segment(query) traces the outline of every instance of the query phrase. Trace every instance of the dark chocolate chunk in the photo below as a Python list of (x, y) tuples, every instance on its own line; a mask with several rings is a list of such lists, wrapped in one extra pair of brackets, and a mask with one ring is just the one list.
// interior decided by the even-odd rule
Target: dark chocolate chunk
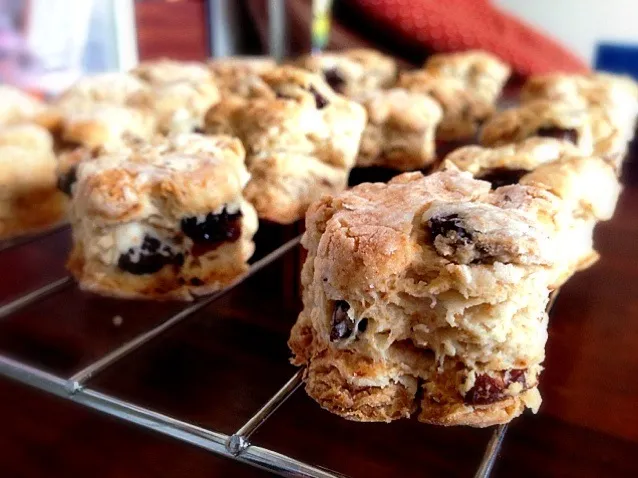
[(145, 235), (143, 243), (138, 247), (131, 248), (125, 253), (120, 255), (118, 262), (118, 267), (127, 272), (138, 275), (152, 274), (157, 272), (167, 265), (182, 266), (184, 262), (184, 258), (183, 254), (174, 252), (168, 245), (164, 244), (158, 239), (149, 235)]
[(569, 141), (575, 145), (577, 144), (578, 138), (578, 132), (574, 129), (570, 129), (555, 127), (545, 127), (537, 129), (536, 133), (537, 136), (554, 138), (556, 139)]
[(339, 300), (335, 302), (331, 325), (330, 340), (334, 342), (335, 341), (344, 339), (350, 337), (354, 329), (355, 323), (353, 319), (348, 314), (350, 306), (345, 300)]
[(339, 72), (336, 68), (332, 68), (323, 71), (324, 77), (329, 86), (336, 92), (341, 93), (344, 91), (344, 87), (346, 86), (346, 82)]
[(57, 179), (57, 188), (69, 196), (73, 195), (72, 194), (72, 187), (77, 180), (77, 166), (72, 166), (68, 171), (59, 175)]
[(185, 235), (192, 239), (195, 244), (206, 246), (207, 250), (211, 250), (219, 246), (223, 243), (236, 241), (241, 235), (241, 219), (242, 215), (241, 211), (229, 214), (225, 207), (219, 214), (208, 213), (202, 221), (197, 217), (190, 217), (182, 219), (181, 224), (181, 228)]
[(526, 175), (529, 171), (521, 169), (495, 168), (476, 178), (492, 183), (491, 184), (493, 189), (503, 186), (517, 184), (524, 175)]

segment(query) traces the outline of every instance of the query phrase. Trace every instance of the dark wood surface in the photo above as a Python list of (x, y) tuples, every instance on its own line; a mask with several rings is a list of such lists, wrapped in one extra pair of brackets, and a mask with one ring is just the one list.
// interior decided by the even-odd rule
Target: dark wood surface
[[(638, 476), (638, 221), (638, 176), (632, 163), (624, 175), (625, 188), (614, 219), (598, 228), (595, 236), (602, 258), (594, 267), (576, 276), (563, 288), (552, 314), (545, 367), (540, 386), (544, 401), (538, 416), (528, 413), (512, 423), (493, 476), (571, 476), (575, 477)], [(232, 434), (296, 371), (288, 363), (287, 335), (299, 308), (291, 275), (298, 266), (298, 251), (294, 251), (218, 301), (90, 382), (99, 390), (184, 420)], [(91, 477), (170, 477), (265, 476), (265, 473), (101, 415), (65, 401), (0, 378), (0, 477), (69, 477), (87, 473)], [(472, 476), (492, 430), (431, 427), (407, 420), (386, 425), (350, 423), (323, 411), (300, 390), (256, 434), (252, 442), (352, 476)], [(0, 322), (0, 352), (65, 377), (144, 330), (166, 319), (183, 305), (116, 301), (81, 293), (74, 286)], [(3, 272), (0, 302), (7, 301), (64, 274), (64, 258), (70, 242), (67, 229), (40, 240), (0, 253), (0, 266)], [(264, 224), (258, 237), (259, 258), (299, 230)], [(118, 327), (112, 320), (117, 314), (124, 320)]]

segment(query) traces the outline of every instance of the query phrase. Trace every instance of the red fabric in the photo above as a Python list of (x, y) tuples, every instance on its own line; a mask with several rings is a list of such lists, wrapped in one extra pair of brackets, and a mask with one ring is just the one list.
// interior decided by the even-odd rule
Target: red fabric
[(405, 40), (417, 43), (438, 52), (450, 52), (469, 49), (483, 49), (493, 53), (511, 65), (517, 73), (524, 76), (559, 71), (574, 73), (587, 72), (588, 68), (585, 63), (556, 42), (548, 38), (520, 20), (495, 8), (488, 0), (350, 0), (368, 17)]

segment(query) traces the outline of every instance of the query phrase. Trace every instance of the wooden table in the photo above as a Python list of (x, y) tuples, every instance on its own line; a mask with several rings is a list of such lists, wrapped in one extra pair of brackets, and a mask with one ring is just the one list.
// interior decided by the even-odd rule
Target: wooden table
[[(614, 218), (597, 229), (595, 238), (602, 258), (594, 267), (576, 276), (563, 288), (552, 314), (545, 367), (540, 386), (544, 401), (538, 416), (527, 413), (512, 423), (492, 476), (501, 477), (551, 476), (598, 477), (638, 476), (638, 167), (630, 161), (624, 175), (625, 188)], [(282, 293), (285, 284), (292, 284), (290, 269), (296, 258), (294, 251), (210, 306), (97, 377), (91, 385), (112, 395), (232, 435), (295, 371), (288, 361), (287, 337), (300, 306), (293, 293)], [(125, 423), (5, 379), (0, 379), (0, 476), (4, 477), (197, 477), (262, 476), (266, 473)], [(438, 428), (407, 420), (385, 425), (347, 422), (322, 410), (300, 390), (253, 436), (254, 443), (351, 476), (380, 477), (473, 476), (492, 431), (466, 428)], [(167, 318), (182, 305), (116, 301), (83, 294), (73, 286), (0, 321), (0, 352), (65, 377), (130, 338)], [(70, 243), (68, 229), (0, 253), (1, 271), (0, 304), (64, 275), (64, 259)], [(272, 226), (261, 231), (258, 240), (261, 256), (292, 233)], [(112, 320), (117, 314), (123, 318), (121, 326)]]

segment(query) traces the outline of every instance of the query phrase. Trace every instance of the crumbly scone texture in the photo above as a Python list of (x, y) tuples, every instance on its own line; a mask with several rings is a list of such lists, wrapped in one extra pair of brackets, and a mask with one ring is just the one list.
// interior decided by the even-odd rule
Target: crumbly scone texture
[(445, 77), (437, 76), (422, 70), (403, 72), (399, 77), (397, 86), (411, 91), (429, 95), (439, 103), (443, 110), (443, 117), (437, 129), (437, 139), (445, 141), (462, 141), (474, 138), (482, 125), (494, 114), (494, 104), (474, 91), (467, 89), (462, 81), (455, 77)]
[(369, 90), (391, 87), (396, 82), (397, 68), (395, 60), (373, 49), (352, 49), (338, 52), (326, 52), (304, 56), (295, 61), (296, 65), (323, 76), (326, 81), (334, 91), (349, 97), (355, 97)]
[(470, 172), (476, 179), (482, 179), (492, 182), (496, 187), (509, 184), (516, 184), (521, 177), (541, 165), (558, 159), (565, 154), (578, 155), (579, 151), (573, 144), (565, 140), (550, 138), (530, 137), (518, 143), (514, 143), (494, 148), (490, 148), (474, 145), (459, 148), (447, 155), (441, 165), (441, 169), (455, 168), (461, 171)]
[(63, 194), (59, 192), (56, 186), (56, 160), (53, 150), (53, 140), (46, 129), (30, 124), (22, 124), (0, 128), (0, 239), (26, 233), (36, 232), (53, 226), (61, 222), (65, 216), (66, 202)]
[(418, 408), (421, 421), (442, 425), (486, 426), (510, 421), (527, 407), (536, 410), (540, 402), (537, 386), (546, 340), (547, 315), (545, 310), (556, 264), (553, 242), (560, 199), (542, 189), (528, 186), (509, 186), (510, 195), (491, 190), (488, 182), (472, 179), (469, 173), (445, 171), (425, 177), (418, 173), (405, 173), (384, 184), (363, 184), (336, 196), (328, 196), (309, 207), (303, 244), (309, 252), (302, 273), (304, 307), (289, 339), (294, 364), (307, 366), (305, 380), (307, 393), (329, 411), (356, 421), (389, 421), (411, 415)]
[(154, 87), (177, 82), (187, 82), (193, 84), (210, 81), (213, 78), (206, 64), (195, 62), (188, 62), (172, 60), (164, 58), (157, 60), (143, 62), (133, 69), (130, 73), (138, 78)]
[(254, 251), (253, 236), (257, 228), (257, 217), (253, 207), (242, 198), (242, 190), (249, 176), (243, 163), (244, 150), (237, 139), (225, 137), (205, 137), (193, 134), (177, 136), (134, 147), (129, 150), (103, 155), (93, 160), (80, 163), (72, 198), (71, 217), (74, 245), (67, 265), (83, 289), (105, 295), (128, 298), (192, 300), (196, 296), (219, 290), (247, 271), (247, 261)]
[(111, 72), (88, 76), (81, 78), (58, 97), (55, 101), (56, 104), (63, 104), (67, 102), (89, 102), (108, 103), (124, 105), (132, 95), (150, 89), (149, 85), (132, 74), (128, 73)]
[(356, 165), (364, 167), (373, 166), (381, 166), (403, 171), (410, 171), (425, 168), (436, 160), (435, 132), (443, 114), (440, 105), (427, 95), (398, 88), (384, 90), (373, 90), (354, 98), (367, 109), (368, 121), (362, 136)]
[(438, 77), (450, 77), (459, 79), (465, 84), (466, 88), (472, 90), (492, 103), (496, 102), (504, 85), (511, 74), (511, 68), (497, 57), (485, 51), (475, 50), (461, 52), (436, 54), (429, 57), (423, 67), (424, 71)]
[[(255, 98), (244, 98), (234, 95), (224, 98), (209, 110), (205, 117), (206, 131), (210, 134), (231, 134), (241, 139), (247, 151), (247, 161), (252, 174), (261, 178), (266, 176), (264, 169), (270, 164), (275, 168), (267, 175), (269, 184), (276, 180), (280, 172), (278, 189), (288, 192), (282, 200), (292, 200), (291, 192), (298, 193), (297, 204), (284, 209), (298, 211), (297, 219), (301, 218), (310, 198), (315, 198), (327, 190), (332, 191), (344, 181), (335, 181), (332, 173), (335, 168), (342, 171), (341, 177), (347, 176), (350, 170), (354, 166), (362, 133), (366, 122), (366, 112), (362, 106), (333, 92), (321, 77), (305, 70), (289, 66), (268, 70), (260, 76), (271, 94)], [(285, 223), (291, 222), (290, 215), (279, 205), (273, 205), (268, 214), (268, 220)], [(303, 159), (298, 165), (299, 171), (291, 175), (288, 166), (281, 168), (282, 162), (273, 158), (287, 155)], [(326, 181), (313, 182), (319, 173), (317, 162), (325, 163)], [(307, 180), (303, 181), (311, 190), (303, 190), (299, 188), (302, 174), (308, 174)], [(278, 209), (283, 214), (277, 218), (272, 214)], [(260, 200), (259, 210), (264, 211), (264, 201)], [(264, 162), (261, 158), (271, 158)]]
[(251, 157), (249, 167), (251, 178), (244, 191), (244, 196), (255, 208), (260, 218), (284, 224), (290, 224), (303, 217), (310, 204), (319, 199), (325, 194), (335, 194), (347, 188), (348, 174), (346, 170), (325, 163), (312, 156), (285, 152), (272, 152), (272, 153), (256, 155)]
[(8, 85), (0, 84), (0, 126), (8, 125), (32, 120), (43, 110), (44, 106), (42, 102), (17, 88)]
[(589, 113), (587, 107), (581, 102), (556, 102), (545, 100), (537, 100), (518, 107), (508, 109), (497, 114), (488, 121), (483, 127), (479, 138), (482, 145), (492, 147), (505, 145), (511, 143), (516, 143), (533, 136), (550, 137), (568, 140), (575, 144), (584, 155), (590, 155), (593, 151), (593, 140)]

